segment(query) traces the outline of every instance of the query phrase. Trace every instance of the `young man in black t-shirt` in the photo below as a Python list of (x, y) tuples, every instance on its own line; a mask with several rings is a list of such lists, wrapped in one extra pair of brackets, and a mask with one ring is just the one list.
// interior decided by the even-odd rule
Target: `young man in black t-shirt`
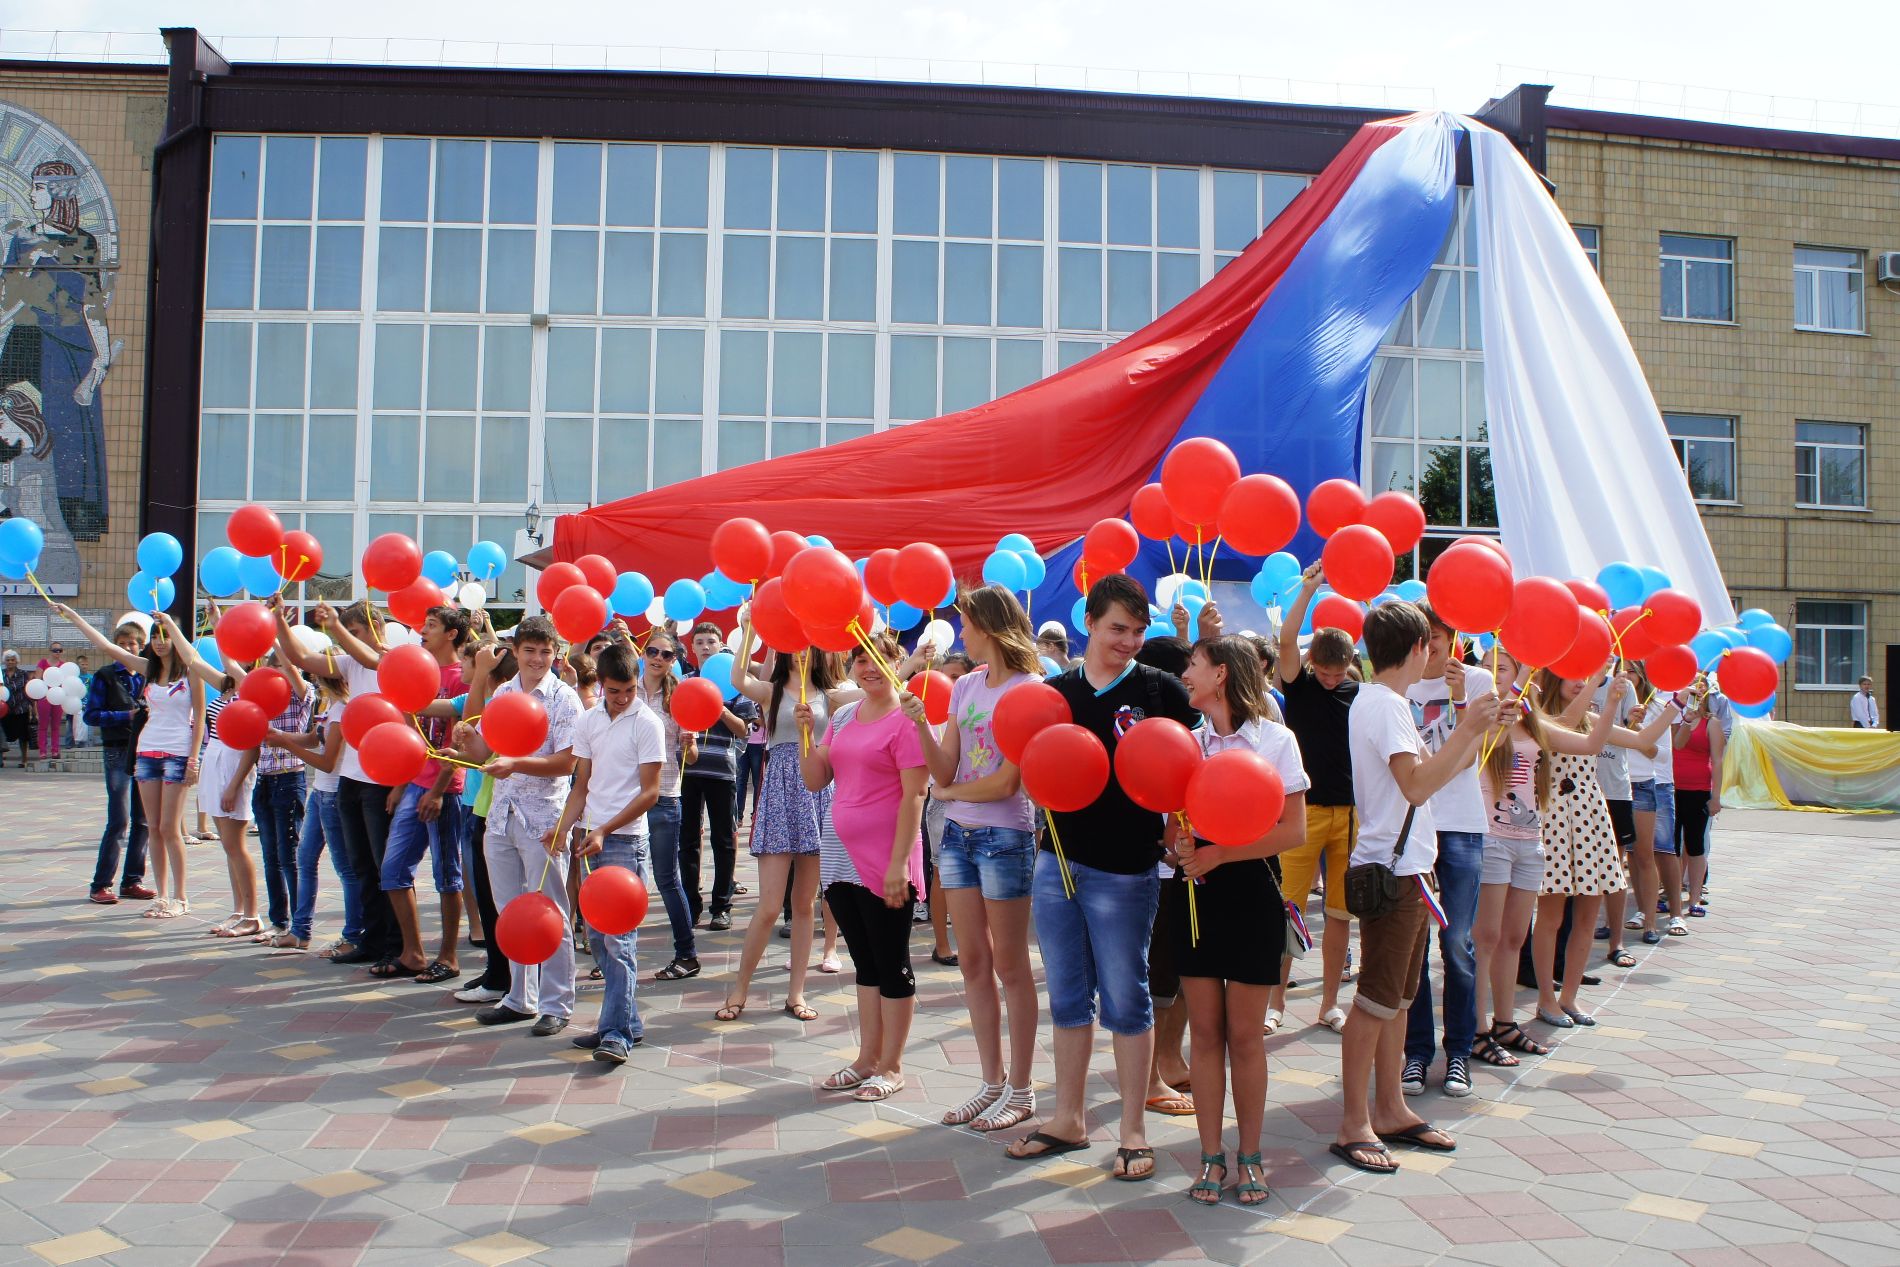
[[(1055, 1035), (1055, 1110), (1040, 1129), (1011, 1146), (1012, 1157), (1027, 1159), (1086, 1147), (1085, 1095), (1098, 1001), (1102, 1026), (1111, 1032), (1122, 1107), (1121, 1142), (1115, 1167), (1117, 1178), (1146, 1179), (1154, 1173), (1153, 1151), (1146, 1144), (1144, 1114), (1153, 1048), (1153, 1012), (1146, 961), (1159, 895), (1158, 865), (1163, 857), (1164, 817), (1135, 805), (1112, 777), (1098, 798), (1079, 812), (1054, 814), (1054, 824), (1076, 888), (1067, 893), (1051, 840), (1044, 838), (1032, 885), (1032, 905)], [(1050, 680), (1070, 705), (1074, 722), (1098, 735), (1112, 758), (1120, 735), (1144, 717), (1166, 716), (1191, 726), (1196, 719), (1183, 686), (1169, 675), (1134, 662), (1148, 623), (1148, 598), (1140, 584), (1122, 574), (1098, 580), (1087, 598), (1088, 649), (1082, 665)]]

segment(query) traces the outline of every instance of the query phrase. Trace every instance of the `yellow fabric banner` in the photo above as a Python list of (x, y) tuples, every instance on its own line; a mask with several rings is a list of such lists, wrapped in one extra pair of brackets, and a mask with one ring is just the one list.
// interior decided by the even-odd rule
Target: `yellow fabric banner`
[(1805, 727), (1778, 721), (1737, 720), (1727, 743), (1723, 773), (1723, 806), (1750, 809), (1793, 809), (1839, 812), (1900, 812), (1900, 734), (1881, 730)]

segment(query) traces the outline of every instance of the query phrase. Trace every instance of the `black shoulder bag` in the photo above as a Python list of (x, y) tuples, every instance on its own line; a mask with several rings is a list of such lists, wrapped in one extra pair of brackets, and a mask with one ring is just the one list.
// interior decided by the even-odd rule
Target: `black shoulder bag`
[(1389, 865), (1375, 861), (1348, 867), (1344, 879), (1346, 910), (1359, 919), (1375, 919), (1387, 913), (1401, 893), (1401, 881), (1394, 870), (1406, 846), (1416, 813), (1416, 806), (1409, 806)]

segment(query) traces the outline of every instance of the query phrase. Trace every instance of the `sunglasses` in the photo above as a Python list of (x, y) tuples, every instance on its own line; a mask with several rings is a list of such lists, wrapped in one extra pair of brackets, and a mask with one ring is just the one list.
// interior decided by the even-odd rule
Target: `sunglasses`
[(673, 661), (676, 657), (676, 652), (660, 648), (648, 648), (644, 653), (647, 657), (656, 658), (666, 661)]

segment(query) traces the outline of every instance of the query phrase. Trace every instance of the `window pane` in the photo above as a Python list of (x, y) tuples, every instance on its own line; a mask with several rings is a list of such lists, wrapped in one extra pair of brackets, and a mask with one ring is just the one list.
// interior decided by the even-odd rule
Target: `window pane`
[(770, 229), (771, 225), (773, 152), (768, 149), (735, 148), (727, 150), (724, 218), (723, 223), (728, 228)]
[(604, 288), (602, 311), (609, 315), (648, 315), (652, 310), (654, 236), (650, 233), (630, 233), (608, 232), (604, 238), (603, 282)]
[(707, 223), (707, 190), (709, 151), (706, 147), (669, 145), (662, 148), (662, 225), (680, 227), (704, 227)]
[(934, 417), (937, 412), (937, 339), (933, 337), (893, 336), (891, 340), (891, 393), (890, 414), (893, 419), (913, 420)]
[(530, 230), (489, 230), (488, 235), (486, 310), (492, 313), (527, 313), (532, 306), (534, 277), (534, 232)]
[(1158, 243), (1163, 246), (1198, 247), (1200, 234), (1199, 213), (1199, 171), (1186, 169), (1162, 168), (1156, 174), (1157, 183)]
[(531, 224), (535, 222), (538, 182), (539, 147), (537, 142), (495, 141), (490, 143), (488, 220), (492, 223)]
[(1421, 439), (1442, 439), (1459, 440), (1463, 435), (1463, 410), (1461, 365), (1455, 361), (1422, 358), (1417, 362), (1418, 390), (1418, 434)]
[(483, 501), (524, 502), (527, 496), (528, 421), (525, 417), (499, 418), (489, 417), (481, 421), (481, 497)]
[(199, 498), (209, 500), (241, 500), (247, 497), (246, 483), (248, 466), (249, 429), (246, 417), (241, 414), (205, 413), (202, 418), (200, 437)]
[(263, 228), (260, 267), (259, 308), (306, 310), (309, 304), (309, 282), (310, 228), (302, 225), (268, 225)]
[(424, 514), (421, 519), (421, 530), (418, 536), (418, 544), (424, 552), (439, 550), (461, 557), (475, 539), (473, 517), (468, 515)]
[(1731, 265), (1712, 263), (1692, 263), (1687, 266), (1687, 305), (1688, 315), (1697, 319), (1726, 321), (1732, 318)]
[(1682, 287), (1683, 283), (1683, 266), (1679, 260), (1663, 259), (1661, 266), (1661, 314), (1665, 317), (1679, 318), (1684, 316)]
[(823, 150), (779, 150), (778, 162), (777, 227), (782, 231), (823, 231), (825, 224), (826, 154)]
[(893, 179), (893, 225), (895, 233), (933, 235), (938, 232), (940, 162), (938, 156), (900, 153), (894, 156)]
[(253, 459), (252, 496), (257, 499), (281, 502), (302, 500), (303, 418), (296, 414), (258, 413), (255, 418), (253, 433)]
[(309, 403), (315, 408), (354, 408), (357, 402), (358, 348), (358, 327), (352, 324), (318, 324), (312, 327), (312, 341)]
[(934, 242), (898, 241), (892, 245), (893, 255), (891, 313), (893, 321), (934, 325), (938, 320), (938, 244)]
[(775, 315), (782, 319), (822, 319), (824, 312), (824, 239), (820, 237), (794, 237), (782, 236), (777, 239), (777, 261), (775, 293)]
[(726, 330), (721, 332), (719, 410), (723, 414), (762, 415), (766, 412), (766, 333), (758, 330)]
[(421, 360), (423, 328), (419, 326), (395, 326), (383, 325), (376, 328), (373, 403), (376, 408), (418, 408), (421, 402)]
[[(1372, 436), (1410, 439), (1414, 435), (1412, 414), (1413, 360), (1408, 357), (1375, 357), (1372, 368), (1369, 413), (1370, 431)], [(1385, 491), (1387, 485), (1378, 485), (1378, 491)]]
[(205, 326), (202, 397), (205, 407), (234, 406), (240, 408), (249, 406), (251, 395), (252, 328), (248, 323), (208, 322)]
[(1467, 525), (1475, 527), (1498, 527), (1498, 522), (1489, 446), (1467, 448), (1466, 453), (1466, 481)]
[(474, 409), (476, 395), (476, 350), (478, 330), (471, 326), (436, 326), (431, 328), (429, 339), (427, 400), (430, 409)]
[(416, 416), (379, 415), (372, 419), (369, 471), (370, 479), (369, 497), (373, 501), (412, 501), (416, 498), (419, 467), (420, 421)]
[(1796, 265), (1857, 269), (1861, 267), (1859, 251), (1798, 246), (1793, 250)]
[(473, 312), (478, 310), (481, 278), (481, 231), (477, 229), (436, 229), (434, 236), (431, 275), (431, 308), (439, 312)]
[(434, 218), (439, 221), (479, 222), (482, 218), (482, 200), (486, 143), (480, 141), (444, 140), (436, 141), (434, 200)]
[(877, 230), (877, 158), (875, 154), (859, 152), (834, 152), (831, 156), (831, 227), (833, 231), (871, 233)]
[(1369, 446), (1367, 489), (1371, 492), (1399, 491), (1412, 492), (1414, 485), (1414, 474), (1412, 468), (1413, 448), (1410, 444), (1375, 442)]
[(1061, 248), (1059, 256), (1058, 299), (1058, 325), (1065, 329), (1102, 329), (1101, 251), (1087, 249)]
[(1262, 223), (1257, 208), (1258, 182), (1255, 174), (1223, 171), (1215, 171), (1214, 176), (1214, 244), (1216, 251), (1241, 251), (1258, 236)]
[(1100, 242), (1102, 238), (1101, 206), (1102, 192), (1102, 165), (1090, 163), (1063, 162), (1058, 165), (1058, 223), (1060, 240), (1067, 242)]
[(1464, 477), (1462, 447), (1455, 445), (1420, 447), (1417, 453), (1419, 467), (1417, 497), (1426, 513), (1428, 524), (1458, 527), (1463, 524), (1462, 496)]
[(1157, 313), (1166, 311), (1194, 292), (1199, 286), (1199, 259), (1197, 255), (1177, 253), (1162, 253), (1157, 256), (1158, 275)]
[[(594, 407), (595, 361), (595, 330), (591, 327), (563, 327), (552, 327), (548, 333), (546, 408), (551, 412), (593, 413)], [(645, 403), (644, 394), (636, 408), (644, 411)]]
[(484, 338), (482, 409), (489, 411), (525, 412), (529, 409), (531, 365), (531, 329), (524, 326), (487, 326)]
[(447, 417), (431, 415), (428, 419), (425, 434), (426, 447), (423, 474), (423, 499), (429, 501), (448, 501), (467, 502), (473, 499), (475, 456), (475, 421), (467, 417)]
[(995, 396), (1000, 397), (1040, 379), (1042, 362), (1042, 345), (1039, 340), (1019, 339), (1002, 339), (995, 342)]
[(1464, 272), (1463, 276), (1464, 290), (1464, 306), (1465, 348), (1480, 351), (1483, 346), (1482, 319), (1482, 288), (1479, 276), (1474, 272)]
[(1660, 235), (1661, 247), (1664, 254), (1725, 261), (1732, 258), (1732, 242), (1728, 239), (1688, 236), (1665, 233)]
[(725, 470), (763, 460), (766, 455), (766, 424), (762, 421), (722, 421), (718, 428), (718, 469)]
[(253, 136), (215, 136), (213, 146), (210, 215), (216, 219), (247, 219), (256, 217), (260, 166), (260, 139)]
[(991, 322), (991, 248), (988, 244), (946, 243), (944, 249), (944, 297), (943, 320), (945, 324), (989, 326)]
[(1488, 442), (1488, 419), (1484, 381), (1484, 367), (1482, 362), (1465, 362), (1465, 436), (1468, 441), (1479, 442)]
[(705, 309), (706, 237), (699, 234), (669, 234), (660, 235), (659, 314), (669, 316), (704, 316)]
[(361, 305), (361, 277), (363, 230), (360, 226), (323, 226), (317, 229), (315, 267), (314, 308), (321, 310), (358, 310)]
[(947, 156), (944, 161), (944, 214), (946, 235), (970, 237), (991, 237), (993, 232), (992, 191), (994, 164), (992, 159), (966, 156)]
[(956, 412), (990, 400), (991, 344), (987, 338), (950, 338), (943, 339), (943, 385), (941, 409), (946, 414)]
[(768, 310), (770, 237), (763, 235), (726, 234), (724, 240), (724, 255), (722, 279), (722, 315), (729, 317), (766, 317)]
[(790, 422), (778, 421), (771, 425), (771, 452), (774, 457), (805, 451), (819, 446), (821, 442), (819, 422)]
[(553, 180), (553, 223), (593, 225), (599, 223), (600, 203), (601, 146), (595, 144), (562, 143), (555, 146)]
[(1305, 178), (1275, 173), (1266, 173), (1262, 176), (1264, 207), (1259, 223), (1263, 227), (1272, 223), (1277, 217), (1306, 187), (1308, 182)]
[[(1670, 434), (1676, 436), (1697, 436), (1719, 438), (1732, 438), (1734, 433), (1734, 423), (1732, 419), (1713, 416), (1669, 413), (1663, 416)], [(1798, 423), (1798, 428), (1808, 424)]]
[[(606, 328), (601, 331), (600, 376), (600, 407), (602, 412), (646, 413), (649, 407), (650, 384), (649, 373), (650, 336), (647, 330)], [(662, 349), (677, 354), (680, 350), (667, 341), (684, 335), (693, 345), (692, 390), (693, 404), (688, 412), (697, 412), (701, 338), (697, 332), (662, 331)]]
[(655, 399), (654, 412), (674, 414), (699, 414), (702, 409), (704, 358), (704, 336), (699, 330), (660, 330), (657, 336)]
[(544, 503), (552, 505), (585, 505), (592, 503), (593, 437), (593, 420), (589, 418), (550, 417), (544, 423), (544, 474), (541, 497)]
[(1122, 165), (1111, 165), (1108, 169), (1108, 241), (1115, 244), (1148, 245), (1153, 241), (1151, 205), (1152, 201), (1152, 170), (1146, 167)]
[(998, 235), (1007, 238), (1042, 240), (1045, 234), (1043, 199), (1045, 166), (1040, 160), (999, 159), (997, 166), (998, 196)]
[(702, 472), (702, 425), (696, 421), (655, 420), (653, 427), (653, 465), (652, 486), (656, 488), (698, 477)]
[[(417, 515), (412, 513), (379, 512), (368, 515), (368, 533), (371, 540), (389, 533), (399, 533), (413, 537), (417, 536)], [(516, 518), (517, 527), (520, 519)], [(508, 539), (512, 540), (512, 532)]]
[[(596, 495), (600, 504), (646, 491), (648, 485), (648, 423), (646, 419), (603, 418), (599, 425), (598, 485)], [(671, 453), (660, 455), (660, 461), (690, 461), (693, 475), (698, 475), (697, 423), (685, 424), (661, 423), (661, 433), (666, 434), (670, 428), (678, 428), (683, 435), (689, 431), (694, 438), (689, 453)]]
[(1822, 501), (1827, 505), (1862, 506), (1866, 503), (1863, 483), (1863, 450), (1831, 447), (1820, 449), (1820, 476)]
[(997, 325), (1037, 328), (1043, 325), (1043, 248), (1039, 246), (1002, 246), (998, 248), (996, 321)]
[(594, 313), (597, 309), (596, 296), (599, 234), (590, 231), (557, 231), (552, 234), (549, 297), (549, 312), (565, 314)]
[(264, 323), (257, 327), (256, 405), (261, 408), (277, 406), (301, 407), (305, 402), (305, 345), (307, 328), (304, 324)]
[(1435, 268), (1428, 272), (1417, 294), (1419, 346), (1456, 349), (1461, 346), (1462, 315), (1460, 295), (1460, 273), (1455, 270)]
[(827, 421), (824, 428), (826, 445), (834, 445), (874, 433), (874, 425), (869, 423)]
[(778, 417), (817, 417), (821, 415), (822, 335), (814, 332), (779, 332), (774, 335), (772, 374), (772, 414)]
[(1864, 434), (1863, 429), (1859, 425), (1810, 421), (1797, 421), (1797, 441), (1805, 443), (1859, 445), (1863, 444)]
[(874, 376), (875, 336), (838, 334), (827, 335), (829, 361), (826, 375), (827, 413), (831, 416), (865, 418), (874, 417)]
[(611, 225), (649, 226), (653, 224), (656, 188), (656, 148), (650, 145), (614, 144), (606, 147), (606, 222)]
[(1108, 327), (1115, 330), (1132, 331), (1148, 324), (1154, 313), (1151, 279), (1151, 254), (1144, 251), (1120, 251), (1110, 250), (1108, 254)]
[(250, 309), (253, 305), (255, 240), (256, 230), (252, 225), (212, 225), (209, 230), (207, 258), (206, 305), (208, 309)]
[(876, 242), (866, 239), (832, 239), (829, 244), (830, 256), (830, 319), (834, 321), (870, 321), (875, 319)]
[[(523, 522), (520, 514), (478, 515), (476, 522), (476, 532), (480, 538), (502, 543), (506, 549), (513, 544), (515, 532), (521, 528)], [(492, 599), (505, 604), (519, 604), (525, 599), (525, 567), (511, 559), (503, 573), (489, 586)]]
[(354, 415), (312, 414), (309, 420), (309, 448), (305, 495), (311, 500), (353, 501), (355, 492), (355, 466), (356, 420)]
[(1066, 369), (1087, 359), (1103, 349), (1103, 344), (1094, 342), (1066, 341), (1058, 342), (1057, 353), (1057, 370)]
[[(1732, 501), (1736, 499), (1735, 446), (1727, 441), (1685, 441), (1686, 472), (1693, 496), (1699, 499)], [(1813, 502), (1816, 490), (1810, 487), (1806, 497), (1796, 499)]]
[(379, 231), (377, 307), (385, 311), (419, 311), (423, 308), (424, 280), (427, 240), (426, 230), (414, 228), (384, 228)]

